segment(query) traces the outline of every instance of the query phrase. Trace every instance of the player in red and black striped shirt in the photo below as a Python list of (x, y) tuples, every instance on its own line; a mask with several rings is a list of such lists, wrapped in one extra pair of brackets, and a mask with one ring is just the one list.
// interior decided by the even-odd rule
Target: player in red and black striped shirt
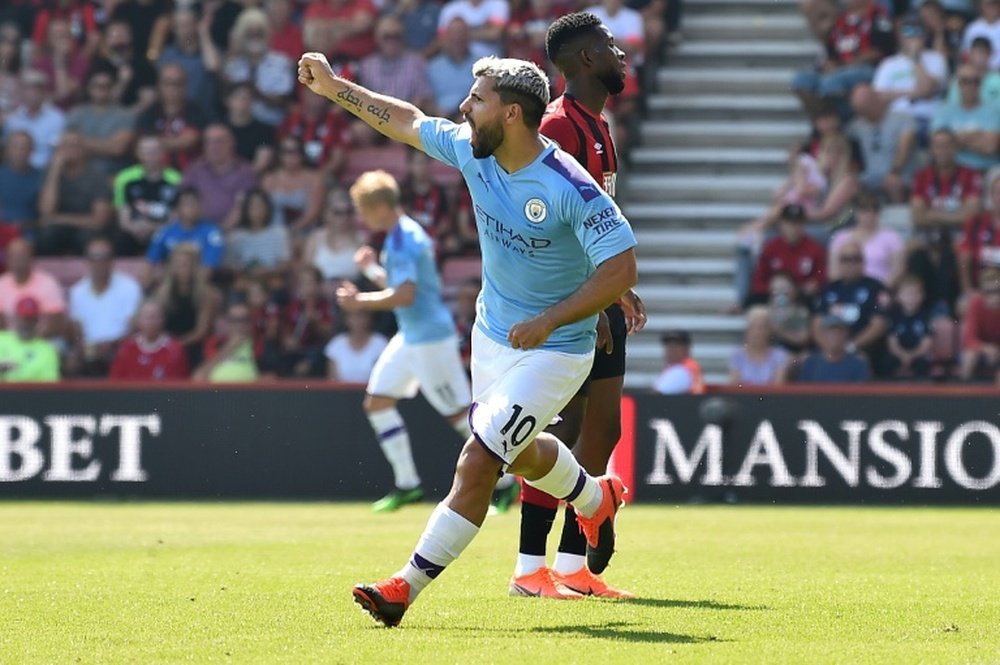
[[(546, 54), (562, 73), (567, 81), (565, 94), (550, 103), (540, 126), (541, 133), (557, 141), (563, 150), (574, 156), (609, 194), (614, 195), (619, 160), (603, 109), (609, 97), (624, 90), (626, 73), (623, 51), (615, 45), (613, 36), (595, 15), (575, 12), (553, 22), (546, 35)], [(560, 414), (563, 421), (549, 430), (566, 443), (588, 473), (603, 475), (620, 434), (620, 407), (625, 371), (625, 340), (628, 333), (641, 329), (645, 322), (644, 307), (635, 292), (628, 293), (620, 304), (608, 308), (599, 325), (597, 350), (592, 371), (583, 388)], [(578, 598), (580, 594), (617, 598), (633, 597), (632, 593), (608, 587), (598, 576), (608, 562), (586, 562), (587, 547), (571, 506), (566, 507), (566, 519), (553, 569), (546, 568), (545, 543), (557, 512), (559, 500), (525, 484), (522, 493), (521, 532), (518, 562), (511, 585), (512, 593), (528, 590), (532, 595), (554, 598)]]

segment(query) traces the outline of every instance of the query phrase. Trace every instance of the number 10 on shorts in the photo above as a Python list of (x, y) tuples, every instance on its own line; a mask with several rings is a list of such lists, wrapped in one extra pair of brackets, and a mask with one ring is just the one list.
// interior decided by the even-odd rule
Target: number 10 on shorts
[(535, 417), (531, 415), (526, 415), (522, 418), (523, 407), (518, 404), (512, 404), (512, 413), (509, 419), (499, 432), (505, 437), (503, 441), (504, 451), (506, 453), (524, 443), (527, 438), (535, 428), (537, 421)]

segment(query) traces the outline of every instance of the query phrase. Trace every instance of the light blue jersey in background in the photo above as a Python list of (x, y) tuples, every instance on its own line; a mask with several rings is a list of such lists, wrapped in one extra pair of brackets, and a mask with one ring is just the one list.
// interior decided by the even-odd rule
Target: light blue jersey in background
[(387, 234), (380, 259), (387, 274), (387, 286), (396, 289), (408, 281), (415, 284), (415, 298), (410, 306), (393, 308), (400, 333), (407, 344), (435, 342), (456, 335), (455, 326), (450, 310), (443, 301), (441, 283), (435, 267), (433, 242), (421, 225), (410, 217), (403, 215)]
[[(476, 325), (491, 339), (508, 347), (507, 333), (515, 324), (531, 318), (571, 295), (589, 278), (599, 264), (635, 246), (635, 236), (616, 204), (575, 160), (543, 136), (546, 146), (534, 162), (510, 175), (491, 157), (479, 160), (473, 156), (470, 142), (471, 128), (440, 118), (429, 118), (419, 126), (423, 149), (432, 157), (461, 170), (473, 200), (483, 262), (483, 288), (478, 299)], [(590, 353), (595, 347), (597, 314), (555, 330), (541, 348), (568, 353)]]

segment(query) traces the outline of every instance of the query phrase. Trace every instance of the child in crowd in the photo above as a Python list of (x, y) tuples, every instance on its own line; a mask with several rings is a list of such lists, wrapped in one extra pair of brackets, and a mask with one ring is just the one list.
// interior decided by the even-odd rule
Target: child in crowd
[(889, 311), (890, 330), (887, 340), (888, 353), (884, 357), (883, 376), (890, 378), (924, 378), (928, 376), (931, 364), (930, 357), (933, 344), (933, 339), (929, 312), (926, 306), (923, 282), (918, 276), (906, 275), (901, 279), (897, 290), (896, 301)]

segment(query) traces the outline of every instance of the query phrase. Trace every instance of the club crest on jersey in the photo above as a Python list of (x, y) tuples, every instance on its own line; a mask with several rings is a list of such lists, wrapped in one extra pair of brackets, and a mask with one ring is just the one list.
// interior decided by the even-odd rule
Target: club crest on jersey
[(536, 197), (528, 200), (524, 207), (524, 213), (528, 220), (533, 223), (541, 223), (547, 217), (547, 208), (545, 204), (541, 199)]

